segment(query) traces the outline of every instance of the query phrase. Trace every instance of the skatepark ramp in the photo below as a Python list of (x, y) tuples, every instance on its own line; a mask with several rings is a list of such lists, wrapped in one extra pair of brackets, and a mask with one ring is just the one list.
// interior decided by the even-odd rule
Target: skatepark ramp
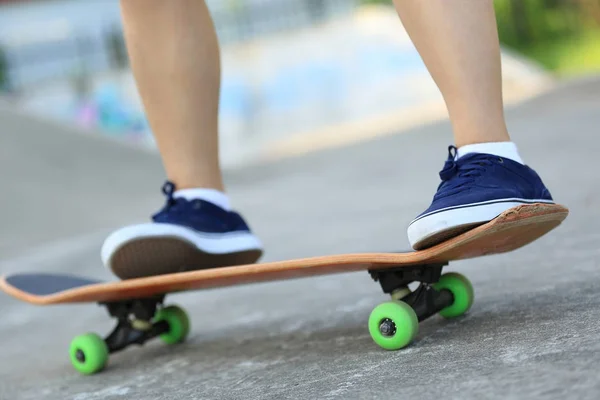
[(149, 153), (114, 142), (101, 135), (83, 134), (69, 127), (36, 118), (19, 112), (5, 105), (0, 105), (0, 177), (2, 196), (0, 211), (0, 219), (3, 223), (0, 229), (0, 260), (17, 251), (45, 242), (88, 233), (92, 230), (104, 229), (134, 218), (148, 218), (148, 210), (154, 210), (158, 205), (157, 200), (164, 173), (157, 154)]

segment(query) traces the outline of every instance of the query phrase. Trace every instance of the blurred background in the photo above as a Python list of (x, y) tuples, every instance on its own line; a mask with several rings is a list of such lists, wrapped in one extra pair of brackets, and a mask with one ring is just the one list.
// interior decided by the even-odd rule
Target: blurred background
[[(600, 0), (495, 0), (502, 47), (503, 79), (509, 129), (525, 160), (539, 170), (556, 199), (570, 208), (570, 216), (560, 229), (519, 252), (455, 263), (473, 282), (479, 295), (470, 317), (456, 322), (433, 320), (423, 325), (418, 345), (405, 351), (385, 354), (374, 348), (364, 325), (370, 311), (384, 296), (367, 275), (360, 273), (182, 294), (176, 302), (187, 305), (195, 328), (190, 342), (177, 350), (156, 344), (111, 358), (111, 368), (99, 379), (83, 379), (73, 374), (66, 351), (73, 336), (86, 332), (108, 333), (111, 324), (102, 308), (93, 306), (33, 307), (1, 294), (0, 351), (0, 400), (130, 399), (181, 398), (360, 398), (387, 397), (480, 399), (485, 398), (599, 398), (600, 306), (598, 275), (600, 268), (600, 185), (594, 185), (600, 165)], [(389, 1), (333, 0), (208, 0), (222, 45), (221, 152), (228, 192), (265, 245), (265, 261), (350, 252), (407, 250), (406, 226), (431, 200), (452, 134), (442, 99)], [(102, 279), (116, 278), (100, 262), (100, 247), (108, 234), (124, 225), (144, 221), (164, 204), (160, 189), (164, 174), (127, 63), (118, 0), (0, 0), (0, 274), (39, 271), (76, 274)], [(287, 156), (329, 146), (330, 150), (293, 158)], [(281, 159), (277, 162), (250, 164), (270, 157)], [(360, 146), (332, 147), (362, 140)]]
[[(215, 20), (222, 46), (223, 76), (220, 119), (223, 163), (230, 166), (253, 157), (270, 147), (301, 146), (302, 137), (323, 137), (334, 128), (339, 136), (342, 129), (350, 137), (368, 122), (369, 129), (377, 131), (401, 123), (391, 117), (404, 110), (428, 110), (441, 103), (441, 98), (398, 19), (390, 1), (358, 0), (212, 0), (207, 2)], [(109, 136), (150, 149), (154, 146), (129, 69), (122, 34), (118, 0), (0, 0), (0, 99), (28, 112), (77, 126), (82, 132)], [(496, 7), (503, 52), (505, 89), (508, 102), (535, 93), (557, 79), (600, 71), (600, 0), (496, 0)], [(423, 111), (420, 118), (428, 119), (431, 113)]]

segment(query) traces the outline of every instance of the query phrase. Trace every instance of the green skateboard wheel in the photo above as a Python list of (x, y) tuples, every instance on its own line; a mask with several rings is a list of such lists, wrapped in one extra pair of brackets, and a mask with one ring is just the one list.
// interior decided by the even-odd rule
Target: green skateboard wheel
[(172, 344), (179, 343), (185, 340), (190, 330), (190, 324), (189, 319), (185, 311), (181, 308), (177, 306), (168, 306), (158, 311), (155, 317), (154, 322), (166, 321), (169, 326), (169, 331), (160, 335), (162, 341), (167, 344)]
[(438, 291), (446, 289), (452, 293), (454, 299), (453, 304), (440, 311), (440, 315), (445, 318), (454, 318), (462, 315), (468, 311), (472, 305), (474, 300), (474, 290), (469, 280), (464, 276), (458, 273), (453, 272), (442, 275), (439, 281), (432, 286)]
[(410, 344), (417, 335), (418, 331), (418, 320), (414, 310), (407, 304), (401, 301), (390, 301), (381, 304), (374, 308), (369, 317), (368, 326), (370, 334), (375, 343), (381, 347), (388, 350), (397, 350), (405, 347)]
[(107, 345), (101, 337), (93, 333), (88, 333), (74, 338), (71, 343), (69, 352), (71, 361), (74, 368), (81, 373), (85, 375), (90, 375), (101, 371), (105, 366), (108, 360), (109, 353)]

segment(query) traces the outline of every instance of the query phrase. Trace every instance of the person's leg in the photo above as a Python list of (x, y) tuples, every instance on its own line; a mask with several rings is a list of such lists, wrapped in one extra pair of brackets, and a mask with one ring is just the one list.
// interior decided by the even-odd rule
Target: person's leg
[(393, 0), (402, 22), (435, 82), (438, 86), (446, 103), (455, 136), (455, 145), (459, 147), (477, 143), (510, 141), (504, 118), (503, 107), (499, 43), (492, 0)]
[(151, 223), (129, 226), (115, 232), (105, 240), (102, 250), (102, 261), (119, 277), (128, 278), (187, 270), (255, 262), (262, 253), (261, 245), (240, 216), (230, 209), (229, 199), (225, 193), (219, 162), (218, 129), (218, 111), (220, 84), (220, 59), (217, 37), (207, 6), (203, 0), (120, 0), (126, 42), (133, 74), (169, 180), (163, 190), (168, 199), (165, 207), (154, 216)]
[(443, 181), (430, 207), (412, 222), (408, 231), (410, 241), (414, 248), (428, 247), (476, 225), (488, 221), (512, 206), (534, 201), (551, 202), (551, 196), (535, 172), (523, 164), (515, 144), (511, 142), (504, 119), (499, 41), (492, 0), (393, 0), (402, 22), (443, 96), (446, 103), (454, 134), (456, 153), (452, 150), (444, 169), (440, 174)]
[(121, 0), (121, 7), (124, 31), (131, 66), (143, 104), (169, 179), (180, 189), (202, 187), (224, 190), (219, 163), (218, 128), (218, 110), (220, 83), (220, 63), (219, 46), (211, 17), (204, 0), (180, 0), (174, 1), (152, 0)]

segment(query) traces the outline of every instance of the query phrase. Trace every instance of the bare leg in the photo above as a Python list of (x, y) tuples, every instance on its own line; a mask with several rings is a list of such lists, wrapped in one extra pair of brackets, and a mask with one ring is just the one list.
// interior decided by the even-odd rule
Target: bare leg
[(504, 120), (499, 43), (492, 0), (393, 0), (402, 22), (436, 83), (440, 89), (446, 103), (454, 132), (456, 147), (470, 144), (490, 142), (502, 142), (510, 140)]
[(408, 235), (413, 248), (420, 249), (434, 245), (491, 220), (510, 208), (533, 203), (553, 203), (550, 193), (536, 172), (524, 164), (514, 143), (510, 140), (505, 121), (503, 107), (500, 50), (493, 4), (493, 0), (394, 0), (398, 14), (444, 98), (453, 128), (456, 152), (449, 148), (448, 158), (440, 174), (441, 182), (429, 207), (409, 224)]
[(262, 255), (262, 245), (241, 216), (230, 208), (228, 196), (223, 193), (223, 183), (219, 160), (218, 131), (218, 111), (220, 84), (220, 70), (219, 49), (216, 32), (204, 0), (120, 0), (129, 55), (134, 76), (169, 179), (175, 185), (167, 184), (162, 188), (167, 196), (166, 206), (152, 216), (152, 222), (123, 227), (112, 233), (104, 242), (100, 253), (103, 262), (114, 274), (123, 279), (200, 269), (252, 263)]
[(213, 23), (204, 0), (121, 0), (121, 7), (124, 24), (124, 29), (131, 65), (151, 128), (155, 137), (169, 179), (174, 182), (178, 189), (193, 188), (208, 188), (224, 190), (219, 162), (218, 145), (218, 110), (220, 83), (219, 47)]

